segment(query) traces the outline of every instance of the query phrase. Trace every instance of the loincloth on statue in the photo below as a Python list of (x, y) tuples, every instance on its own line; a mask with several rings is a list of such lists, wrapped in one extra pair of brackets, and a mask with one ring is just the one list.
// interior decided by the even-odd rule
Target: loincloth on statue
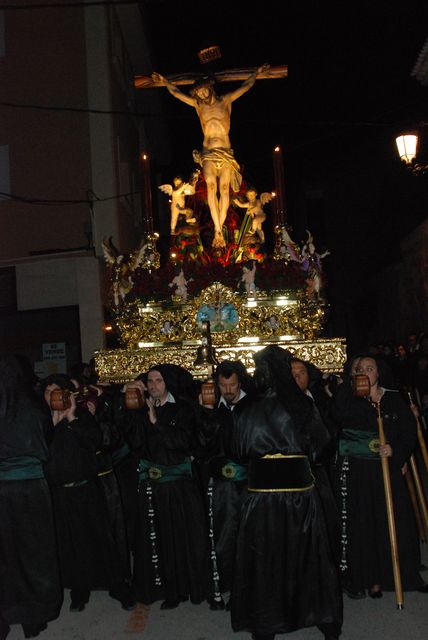
[(202, 151), (194, 150), (193, 153), (193, 160), (202, 167), (204, 162), (208, 161), (212, 162), (217, 170), (221, 170), (226, 165), (230, 166), (232, 170), (231, 181), (231, 187), (234, 192), (238, 192), (241, 186), (242, 178), (239, 165), (234, 157), (232, 149), (220, 148), (215, 148), (211, 149), (203, 149)]

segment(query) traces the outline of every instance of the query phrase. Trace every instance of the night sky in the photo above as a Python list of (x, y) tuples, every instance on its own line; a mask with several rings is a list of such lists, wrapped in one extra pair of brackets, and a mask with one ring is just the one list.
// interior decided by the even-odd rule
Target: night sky
[[(428, 178), (416, 178), (402, 166), (396, 155), (394, 135), (427, 120), (428, 88), (421, 86), (411, 74), (419, 53), (428, 37), (428, 6), (422, 2), (412, 3), (407, 9), (393, 10), (388, 3), (376, 2), (371, 8), (343, 3), (338, 11), (319, 9), (327, 3), (262, 2), (255, 9), (242, 2), (218, 2), (210, 4), (148, 0), (142, 3), (149, 23), (154, 68), (141, 70), (146, 73), (154, 70), (166, 75), (182, 72), (206, 72), (196, 55), (200, 49), (215, 44), (221, 46), (222, 58), (215, 68), (256, 67), (266, 62), (274, 66), (286, 64), (289, 68), (289, 78), (257, 82), (252, 89), (233, 104), (230, 136), (235, 155), (243, 170), (244, 179), (255, 185), (260, 192), (274, 189), (272, 150), (277, 143), (283, 146), (287, 219), (294, 232), (294, 239), (301, 242), (308, 227), (313, 232), (318, 250), (328, 248), (332, 254), (325, 262), (333, 317), (330, 333), (347, 332), (345, 317), (355, 306), (369, 304), (368, 291), (373, 277), (399, 258), (399, 242), (427, 216)], [(171, 166), (163, 167), (165, 181), (171, 181), (171, 172), (185, 172), (193, 168), (191, 151), (201, 146), (202, 135), (198, 119), (192, 108), (177, 101), (164, 89), (155, 89), (160, 93), (173, 146)], [(232, 85), (218, 85), (218, 93), (230, 90)]]

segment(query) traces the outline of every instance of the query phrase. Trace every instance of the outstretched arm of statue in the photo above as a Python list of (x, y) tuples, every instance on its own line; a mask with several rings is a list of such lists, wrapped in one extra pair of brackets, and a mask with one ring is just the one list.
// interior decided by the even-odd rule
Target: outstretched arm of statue
[(271, 66), (268, 64), (264, 64), (257, 68), (236, 90), (230, 93), (225, 96), (232, 102), (241, 96), (249, 90), (254, 84), (257, 78), (258, 74), (267, 70)]
[(155, 72), (151, 74), (153, 81), (160, 83), (167, 88), (167, 89), (174, 97), (191, 106), (195, 107), (196, 101), (192, 97), (185, 93), (180, 90), (177, 86), (172, 83), (159, 73)]
[(241, 202), (239, 199), (235, 198), (233, 199), (233, 203), (242, 208), (247, 208), (250, 206), (249, 202)]

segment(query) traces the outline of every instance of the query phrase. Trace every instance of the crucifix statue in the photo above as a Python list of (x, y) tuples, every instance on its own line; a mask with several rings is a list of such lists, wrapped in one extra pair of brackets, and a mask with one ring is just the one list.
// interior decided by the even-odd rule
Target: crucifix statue
[[(151, 82), (135, 80), (135, 86), (145, 88), (163, 86), (176, 98), (194, 108), (199, 118), (204, 138), (201, 151), (193, 150), (193, 157), (196, 163), (200, 164), (207, 187), (207, 200), (214, 227), (213, 247), (220, 248), (225, 246), (222, 230), (230, 204), (230, 188), (235, 192), (239, 191), (242, 178), (239, 165), (235, 159), (229, 138), (232, 103), (250, 89), (259, 77), (284, 77), (287, 73), (287, 67), (281, 67), (281, 75), (276, 68), (273, 75), (269, 75), (270, 66), (266, 64), (252, 70), (240, 70), (196, 77), (188, 75), (169, 79), (157, 73), (152, 73)], [(233, 91), (220, 96), (215, 93), (214, 84), (218, 81), (229, 81), (245, 78), (241, 85)], [(176, 84), (194, 84), (189, 93), (185, 93), (178, 88)]]

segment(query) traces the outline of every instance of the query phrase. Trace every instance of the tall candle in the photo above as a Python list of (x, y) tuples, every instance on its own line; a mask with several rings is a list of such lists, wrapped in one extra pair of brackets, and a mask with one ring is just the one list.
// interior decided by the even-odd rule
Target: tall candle
[(142, 213), (143, 231), (148, 234), (153, 234), (153, 218), (152, 207), (151, 186), (150, 165), (148, 153), (143, 152), (140, 156), (140, 174), (141, 186), (142, 208)]
[(276, 196), (274, 201), (275, 221), (274, 219), (275, 226), (281, 226), (285, 225), (286, 220), (285, 197), (284, 172), (283, 159), (281, 147), (278, 146), (273, 149), (273, 161), (275, 184), (275, 190)]

